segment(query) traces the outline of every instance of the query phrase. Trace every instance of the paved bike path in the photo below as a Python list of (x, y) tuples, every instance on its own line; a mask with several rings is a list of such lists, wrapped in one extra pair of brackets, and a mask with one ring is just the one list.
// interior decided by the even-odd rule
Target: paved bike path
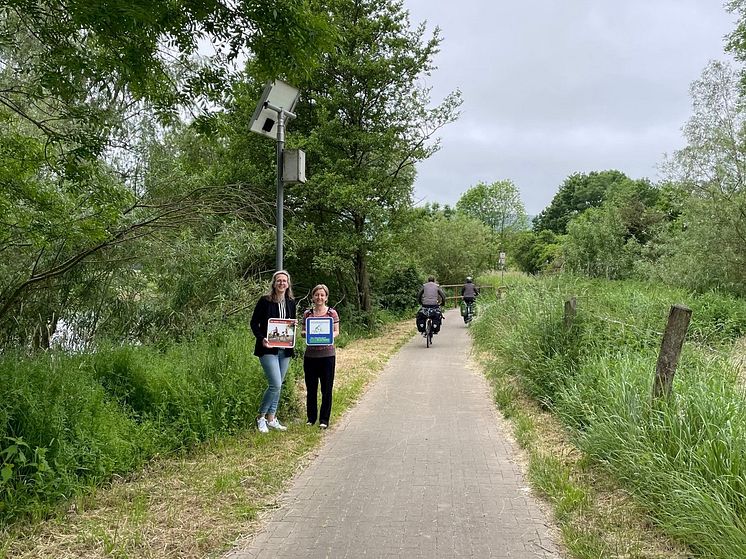
[(529, 491), (515, 459), (515, 448), (503, 432), (484, 377), (467, 366), (472, 341), (457, 311), (451, 310), (431, 348), (425, 348), (425, 340), (417, 335), (394, 357), (358, 404), (329, 431), (316, 459), (300, 473), (249, 547), (232, 551), (225, 559), (284, 558), (444, 558), (555, 559), (561, 556), (550, 535), (545, 516)]

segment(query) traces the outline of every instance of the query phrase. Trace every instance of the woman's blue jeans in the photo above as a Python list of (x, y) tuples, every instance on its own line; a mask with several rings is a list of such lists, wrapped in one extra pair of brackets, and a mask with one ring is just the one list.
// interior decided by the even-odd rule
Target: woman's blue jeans
[(290, 361), (290, 357), (285, 355), (284, 349), (278, 349), (278, 354), (267, 354), (259, 357), (268, 385), (267, 389), (265, 390), (259, 410), (259, 415), (275, 415), (279, 402), (282, 384), (288, 369)]

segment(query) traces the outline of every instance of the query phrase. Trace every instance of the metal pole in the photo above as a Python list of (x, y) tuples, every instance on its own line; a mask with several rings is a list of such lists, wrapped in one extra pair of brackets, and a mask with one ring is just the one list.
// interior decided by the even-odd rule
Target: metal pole
[(276, 207), (276, 270), (283, 270), (283, 237), (284, 231), (283, 214), (284, 202), (283, 198), (284, 194), (283, 189), (283, 157), (284, 141), (285, 111), (279, 109), (278, 113), (277, 136), (276, 154), (277, 158), (277, 184)]
[(284, 205), (283, 198), (283, 156), (284, 146), (285, 124), (286, 118), (294, 118), (295, 114), (282, 108), (265, 101), (264, 106), (277, 112), (277, 144), (276, 148), (277, 156), (277, 185), (276, 208), (276, 270), (283, 270), (283, 209)]

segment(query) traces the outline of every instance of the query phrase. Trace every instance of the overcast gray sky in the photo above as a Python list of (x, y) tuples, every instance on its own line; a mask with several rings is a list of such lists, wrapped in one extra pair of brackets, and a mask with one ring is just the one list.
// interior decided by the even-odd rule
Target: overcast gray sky
[(666, 155), (684, 146), (681, 129), (691, 114), (690, 86), (711, 59), (725, 60), (724, 36), (735, 28), (735, 18), (726, 12), (718, 0), (403, 0), (413, 26), (426, 20), (429, 31), (436, 25), (442, 29), (441, 51), (434, 60), (438, 68), (424, 83), (431, 86), (434, 104), (455, 88), (462, 90), (464, 102), (459, 120), (441, 131), (441, 151), (418, 165), (415, 201), (454, 204), (467, 189), (481, 181), (512, 180), (519, 189), (528, 214), (535, 215), (548, 205), (564, 179), (573, 173), (616, 169), (635, 179), (646, 177), (658, 181), (657, 167)]

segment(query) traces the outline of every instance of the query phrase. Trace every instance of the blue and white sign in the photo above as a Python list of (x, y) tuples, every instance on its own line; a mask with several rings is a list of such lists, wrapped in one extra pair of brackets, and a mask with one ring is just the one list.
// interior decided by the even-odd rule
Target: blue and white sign
[(332, 317), (306, 317), (306, 342), (308, 346), (321, 345), (333, 345), (334, 341), (333, 325), (333, 321)]

